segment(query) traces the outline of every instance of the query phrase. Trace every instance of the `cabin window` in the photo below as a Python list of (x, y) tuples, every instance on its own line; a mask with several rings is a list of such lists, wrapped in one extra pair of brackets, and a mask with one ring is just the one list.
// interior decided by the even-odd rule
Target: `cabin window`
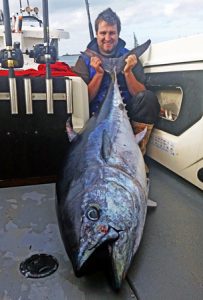
[(40, 24), (38, 20), (36, 19), (25, 19), (24, 17), (23, 22), (23, 24), (31, 27), (35, 27), (40, 26)]
[(163, 89), (156, 91), (156, 94), (158, 98), (161, 107), (160, 116), (161, 118), (166, 119), (170, 121), (175, 121), (177, 118), (179, 114), (181, 106), (183, 96), (183, 92), (181, 88), (179, 87), (173, 87), (175, 88)]

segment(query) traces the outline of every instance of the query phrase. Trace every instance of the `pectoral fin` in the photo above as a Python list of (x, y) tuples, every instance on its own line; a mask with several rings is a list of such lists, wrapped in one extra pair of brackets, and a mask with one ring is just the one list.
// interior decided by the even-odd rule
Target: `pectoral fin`
[(101, 155), (103, 159), (107, 162), (111, 153), (112, 145), (111, 139), (107, 131), (105, 130), (104, 130), (102, 138), (102, 142)]

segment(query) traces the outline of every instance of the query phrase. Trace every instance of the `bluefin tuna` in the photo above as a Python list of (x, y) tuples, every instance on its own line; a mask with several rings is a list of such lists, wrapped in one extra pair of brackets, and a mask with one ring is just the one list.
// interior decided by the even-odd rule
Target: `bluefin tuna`
[[(69, 121), (67, 123), (67, 131), (71, 143), (66, 155), (61, 172), (56, 185), (56, 206), (60, 230), (64, 245), (73, 267), (76, 276), (80, 276), (86, 273), (90, 267), (92, 260), (97, 265), (101, 258), (106, 260), (111, 271), (113, 286), (116, 290), (120, 288), (140, 243), (143, 232), (147, 210), (148, 188), (148, 181), (146, 177), (144, 160), (138, 144), (145, 134), (145, 130), (135, 137), (118, 86), (115, 72), (119, 72), (127, 55), (120, 59), (112, 61), (102, 59), (103, 67), (109, 72), (113, 72), (113, 78), (106, 97), (100, 109), (99, 113), (90, 118), (82, 132), (78, 134), (74, 133)], [(133, 50), (138, 56), (146, 50), (146, 43)]]

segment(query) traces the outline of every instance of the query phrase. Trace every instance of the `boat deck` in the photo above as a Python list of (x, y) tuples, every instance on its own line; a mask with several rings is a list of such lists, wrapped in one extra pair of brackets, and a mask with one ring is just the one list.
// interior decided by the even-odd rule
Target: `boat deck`
[[(173, 299), (182, 300), (203, 300), (203, 195), (202, 191), (150, 159), (149, 163), (151, 174), (150, 198), (156, 200), (158, 204), (157, 209), (151, 209), (148, 214), (143, 239), (138, 252), (122, 288), (119, 293), (113, 292), (105, 276), (99, 273), (86, 277), (76, 278), (64, 249), (60, 236), (55, 213), (55, 184), (47, 184), (4, 188), (0, 188), (0, 210), (1, 214), (0, 225), (0, 300), (64, 300), (69, 299), (73, 300), (110, 299), (169, 300)], [(45, 253), (53, 255), (59, 261), (59, 266), (56, 272), (46, 278), (34, 279), (24, 277), (19, 270), (20, 263), (30, 256), (36, 253)]]

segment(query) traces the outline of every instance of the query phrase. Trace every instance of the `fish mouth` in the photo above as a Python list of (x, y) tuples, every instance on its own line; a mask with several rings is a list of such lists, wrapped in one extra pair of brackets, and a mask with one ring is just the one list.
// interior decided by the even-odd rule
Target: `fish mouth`
[(128, 270), (132, 256), (132, 248), (128, 240), (128, 235), (127, 231), (110, 228), (109, 232), (99, 241), (95, 245), (91, 247), (86, 247), (86, 249), (80, 249), (77, 261), (76, 271), (75, 269), (76, 276), (82, 276), (89, 273), (95, 272), (95, 270), (101, 269), (108, 273), (109, 278), (111, 282), (113, 289), (118, 290), (121, 288), (124, 279)]
[(120, 233), (119, 239), (115, 241), (112, 245), (111, 254), (111, 258), (112, 278), (112, 282), (111, 280), (112, 285), (115, 290), (119, 290), (121, 288), (123, 280), (125, 279), (128, 270), (133, 256), (133, 244), (131, 240), (129, 240), (128, 233), (124, 231)]
[(76, 273), (78, 274), (83, 273), (83, 269), (85, 269), (87, 264), (89, 263), (89, 261), (95, 253), (100, 255), (101, 249), (106, 248), (106, 245), (110, 244), (114, 241), (116, 241), (119, 237), (119, 233), (120, 231), (111, 227), (110, 227), (107, 233), (101, 237), (95, 242), (90, 243), (87, 241), (83, 243), (82, 241), (80, 247), (79, 252), (77, 258), (76, 269)]

